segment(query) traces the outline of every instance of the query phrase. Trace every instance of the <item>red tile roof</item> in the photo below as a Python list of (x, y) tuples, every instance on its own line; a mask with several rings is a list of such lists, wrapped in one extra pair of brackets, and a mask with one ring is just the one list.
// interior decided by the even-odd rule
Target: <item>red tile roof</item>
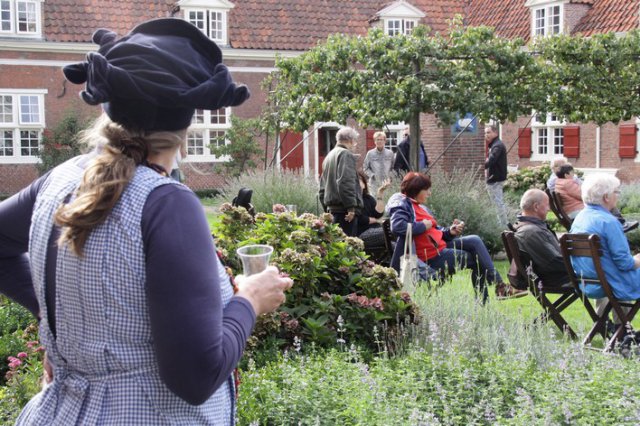
[[(231, 47), (244, 49), (305, 50), (326, 39), (328, 35), (335, 33), (363, 35), (375, 24), (377, 12), (394, 3), (393, 0), (232, 0), (236, 6), (229, 13), (229, 38)], [(62, 42), (89, 42), (93, 31), (98, 28), (108, 28), (123, 36), (135, 25), (150, 18), (171, 16), (176, 8), (177, 0), (46, 0), (43, 4), (45, 26), (44, 31), (46, 40)], [(498, 35), (506, 37), (522, 37), (528, 40), (530, 31), (530, 10), (524, 6), (526, 0), (405, 0), (410, 4), (423, 11), (426, 16), (420, 21), (438, 32), (446, 31), (449, 20), (457, 14), (463, 14), (466, 25), (486, 25), (495, 27)], [(586, 35), (612, 31), (627, 31), (639, 27), (640, 0), (571, 0), (571, 3), (593, 4), (574, 30)]]
[(530, 34), (530, 9), (525, 6), (525, 0), (472, 0), (466, 11), (465, 25), (476, 26), (484, 25), (496, 28), (497, 35), (508, 38), (517, 37), (528, 39)]
[(625, 32), (640, 27), (639, 17), (640, 9), (640, 0), (596, 0), (587, 14), (575, 28), (573, 33), (579, 33), (588, 36), (598, 33), (617, 32)]
[(93, 32), (99, 28), (106, 28), (115, 32), (119, 35), (124, 35), (137, 24), (149, 19), (159, 17), (169, 17), (175, 5), (175, 0), (130, 0), (126, 1), (110, 0), (53, 0), (42, 2), (45, 26), (44, 31), (46, 40), (60, 42), (90, 42)]
[[(307, 49), (326, 39), (329, 34), (342, 33), (356, 35), (365, 35), (371, 26), (369, 21), (375, 18), (377, 12), (394, 3), (387, 0), (356, 0), (347, 2), (343, 0), (315, 0), (311, 1), (289, 0), (236, 0), (235, 8), (230, 11), (229, 22), (229, 37), (231, 46), (237, 48), (299, 50)], [(423, 11), (427, 16), (420, 21), (435, 31), (444, 31), (447, 27), (447, 21), (457, 13), (463, 13), (463, 0), (410, 0), (409, 3)]]

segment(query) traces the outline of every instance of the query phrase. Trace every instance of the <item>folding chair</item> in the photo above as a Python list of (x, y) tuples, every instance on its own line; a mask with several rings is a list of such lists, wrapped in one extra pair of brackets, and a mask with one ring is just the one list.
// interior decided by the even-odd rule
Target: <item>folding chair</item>
[[(569, 232), (573, 221), (566, 213), (562, 205), (562, 201), (560, 198), (559, 194), (546, 188), (545, 192), (549, 198), (550, 208), (558, 219), (562, 226), (566, 228), (567, 232)], [(623, 226), (623, 231), (626, 233), (639, 227), (639, 221), (626, 221), (618, 212), (617, 216)]]
[(573, 221), (566, 213), (562, 207), (562, 203), (558, 194), (554, 191), (552, 191), (548, 188), (546, 188), (545, 191), (549, 199), (550, 208), (555, 215), (562, 226), (569, 232)]
[[(583, 344), (589, 344), (597, 332), (602, 335), (606, 343), (603, 351), (607, 352), (612, 350), (616, 342), (624, 337), (625, 328), (629, 325), (640, 308), (640, 299), (632, 302), (621, 301), (616, 299), (602, 267), (601, 260), (602, 251), (599, 236), (595, 234), (565, 234), (560, 239), (561, 247), (565, 264), (569, 273), (570, 280), (575, 287), (579, 288), (580, 283), (587, 284), (596, 284), (601, 286), (608, 300), (608, 304), (601, 315), (597, 315), (590, 303), (585, 305), (594, 323), (593, 327), (584, 339)], [(593, 278), (578, 277), (571, 264), (571, 256), (578, 257), (587, 257), (592, 259), (597, 277)], [(608, 314), (612, 310), (620, 317), (621, 322), (607, 343), (606, 341)], [(629, 312), (625, 313), (622, 307), (630, 308)]]
[[(541, 321), (546, 322), (550, 318), (561, 332), (568, 334), (573, 339), (577, 338), (576, 334), (563, 317), (561, 313), (570, 305), (581, 297), (580, 293), (576, 292), (573, 286), (567, 286), (545, 285), (543, 282), (535, 273), (532, 262), (527, 253), (519, 249), (518, 242), (515, 237), (515, 233), (511, 231), (504, 231), (502, 234), (502, 239), (506, 254), (509, 262), (515, 264), (518, 276), (522, 281), (527, 283), (530, 292), (536, 299), (542, 307), (544, 312), (536, 321)], [(561, 296), (553, 302), (546, 296), (550, 294)]]

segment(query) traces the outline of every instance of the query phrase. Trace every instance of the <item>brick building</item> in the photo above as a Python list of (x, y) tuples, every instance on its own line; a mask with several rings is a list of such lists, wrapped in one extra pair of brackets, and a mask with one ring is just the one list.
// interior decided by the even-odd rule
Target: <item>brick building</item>
[[(68, 114), (90, 119), (100, 114), (100, 108), (87, 106), (77, 97), (81, 87), (64, 82), (61, 66), (82, 60), (86, 52), (97, 48), (90, 41), (94, 30), (103, 26), (123, 35), (135, 25), (148, 19), (171, 16), (188, 20), (198, 26), (222, 47), (224, 58), (236, 81), (247, 84), (253, 93), (251, 99), (240, 107), (218, 111), (198, 111), (189, 132), (188, 141), (189, 156), (184, 168), (190, 186), (196, 189), (221, 186), (220, 160), (211, 155), (208, 148), (211, 141), (229, 129), (231, 114), (241, 117), (256, 117), (265, 105), (265, 91), (260, 84), (274, 69), (275, 55), (294, 56), (322, 41), (331, 33), (366, 34), (371, 27), (380, 27), (390, 34), (407, 33), (417, 24), (426, 24), (435, 32), (446, 31), (448, 20), (461, 13), (466, 25), (493, 25), (501, 36), (526, 38), (560, 32), (589, 35), (599, 32), (624, 32), (638, 27), (639, 0), (398, 0), (361, 0), (349, 2), (334, 0), (303, 1), (285, 0), (139, 0), (135, 1), (97, 0), (0, 0), (0, 194), (14, 193), (36, 177), (37, 150), (44, 132), (54, 128)], [(613, 168), (624, 181), (640, 177), (637, 122), (605, 125), (601, 127), (549, 121), (543, 124), (524, 116), (518, 123), (506, 123), (501, 130), (506, 146), (515, 145), (509, 154), (509, 163), (524, 166), (540, 163), (562, 152), (580, 168)], [(272, 139), (265, 150), (266, 158), (275, 157), (282, 167), (299, 168), (316, 177), (340, 123), (311, 123), (303, 134), (283, 133), (275, 153)], [(437, 166), (449, 169), (457, 165), (467, 166), (482, 164), (484, 156), (481, 127), (472, 126), (473, 131), (464, 133), (442, 157)], [(431, 159), (438, 157), (453, 138), (460, 126), (439, 127), (433, 117), (424, 115), (421, 120), (422, 140)], [(388, 145), (394, 147), (404, 123), (388, 123)], [(359, 150), (363, 155), (372, 143), (372, 130), (362, 129)]]
[[(568, 123), (560, 121), (550, 114), (544, 124), (535, 117), (523, 117), (515, 123), (506, 123), (500, 131), (507, 148), (514, 145), (509, 154), (509, 163), (524, 167), (539, 164), (559, 154), (564, 154), (576, 166), (586, 171), (598, 168), (614, 173), (625, 182), (640, 179), (640, 148), (638, 134), (639, 119), (614, 125), (609, 123), (599, 127), (592, 123)], [(504, 37), (520, 37), (528, 41), (532, 37), (562, 33), (566, 34), (590, 36), (595, 34), (612, 32), (621, 34), (640, 27), (640, 1), (594, 0), (568, 0), (558, 1), (536, 0), (471, 1), (467, 10), (465, 23), (472, 26), (481, 24), (494, 27), (498, 35)]]

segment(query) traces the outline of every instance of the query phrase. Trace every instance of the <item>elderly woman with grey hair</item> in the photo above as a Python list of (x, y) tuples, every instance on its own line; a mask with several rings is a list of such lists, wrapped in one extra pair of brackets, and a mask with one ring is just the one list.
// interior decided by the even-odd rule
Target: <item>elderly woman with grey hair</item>
[[(616, 206), (620, 192), (620, 181), (615, 176), (600, 173), (587, 176), (582, 186), (582, 198), (586, 206), (578, 214), (573, 222), (570, 232), (575, 233), (597, 234), (600, 238), (603, 251), (601, 259), (602, 266), (616, 298), (620, 300), (634, 300), (640, 298), (640, 255), (632, 256), (628, 242), (624, 234), (622, 225), (619, 221), (610, 211)], [(577, 275), (592, 279), (597, 277), (593, 262), (590, 258), (582, 257), (572, 257), (571, 261)], [(601, 287), (595, 284), (587, 284), (583, 290), (589, 298), (604, 298), (605, 294)]]

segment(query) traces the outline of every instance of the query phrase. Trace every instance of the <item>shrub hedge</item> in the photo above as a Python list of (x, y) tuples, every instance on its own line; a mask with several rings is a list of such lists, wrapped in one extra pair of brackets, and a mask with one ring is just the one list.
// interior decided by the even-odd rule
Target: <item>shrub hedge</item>
[(224, 258), (235, 274), (243, 272), (235, 251), (239, 246), (249, 244), (269, 244), (275, 248), (271, 261), (294, 280), (294, 287), (287, 293), (287, 300), (278, 313), (261, 317), (250, 342), (250, 347), (260, 347), (275, 339), (278, 346), (292, 347), (296, 336), (321, 346), (335, 346), (344, 340), (350, 340), (374, 349), (378, 338), (373, 331), (373, 326), (393, 328), (406, 321), (412, 321), (416, 315), (416, 307), (408, 294), (400, 291), (400, 284), (393, 269), (374, 264), (365, 257), (362, 240), (346, 236), (337, 224), (333, 224), (330, 213), (319, 217), (308, 213), (297, 216), (291, 213), (258, 214), (254, 222), (244, 208), (234, 208), (227, 203), (220, 207), (222, 218), (214, 226), (214, 234), (218, 248), (222, 250)]

